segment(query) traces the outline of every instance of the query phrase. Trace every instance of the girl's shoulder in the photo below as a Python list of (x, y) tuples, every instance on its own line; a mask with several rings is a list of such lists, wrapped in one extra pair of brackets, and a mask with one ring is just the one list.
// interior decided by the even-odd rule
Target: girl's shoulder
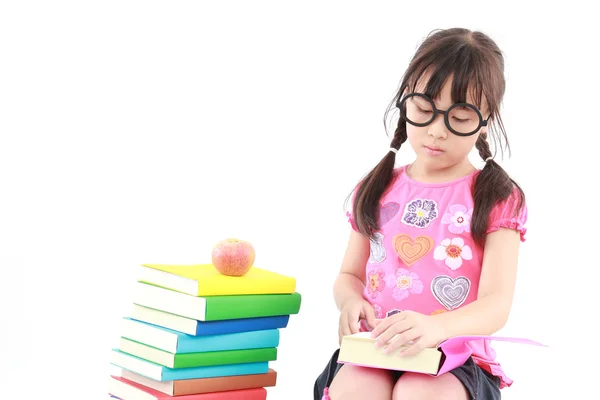
[(405, 165), (396, 166), (394, 167), (393, 172), (393, 179), (395, 179), (399, 177), (404, 174), (409, 164), (403, 164)]
[(505, 200), (499, 202), (494, 206), (490, 212), (487, 232), (488, 234), (501, 228), (515, 229), (519, 232), (521, 241), (524, 243), (527, 230), (528, 215), (529, 213), (526, 201), (521, 191), (515, 186), (510, 196)]
[(407, 165), (403, 165), (394, 167), (392, 174), (392, 179), (389, 184), (388, 187), (389, 188), (395, 184), (399, 183), (400, 182), (407, 176), (406, 174), (406, 170), (408, 166), (408, 163)]

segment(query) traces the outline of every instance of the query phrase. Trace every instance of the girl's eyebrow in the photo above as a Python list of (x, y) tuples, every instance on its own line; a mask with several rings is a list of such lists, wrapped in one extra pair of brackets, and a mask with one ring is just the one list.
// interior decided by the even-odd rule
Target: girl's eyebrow
[(462, 105), (454, 108), (463, 109), (470, 109), (469, 107)]

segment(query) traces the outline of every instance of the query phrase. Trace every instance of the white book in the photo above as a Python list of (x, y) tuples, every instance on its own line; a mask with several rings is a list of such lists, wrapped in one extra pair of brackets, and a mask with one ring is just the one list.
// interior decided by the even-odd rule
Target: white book
[(136, 304), (175, 314), (185, 317), (201, 321), (205, 321), (206, 311), (206, 301), (203, 297), (199, 297), (140, 282), (137, 282), (134, 288), (133, 302)]
[(198, 321), (194, 319), (150, 308), (136, 304), (133, 304), (130, 316), (133, 319), (141, 321), (191, 335), (196, 335), (197, 333)]

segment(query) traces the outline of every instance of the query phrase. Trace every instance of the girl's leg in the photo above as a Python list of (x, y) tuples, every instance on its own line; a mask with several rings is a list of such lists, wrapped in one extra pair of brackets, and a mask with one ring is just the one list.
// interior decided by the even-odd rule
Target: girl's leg
[(332, 400), (362, 400), (366, 399), (379, 400), (390, 400), (392, 397), (392, 391), (395, 383), (393, 374), (389, 371), (349, 365), (344, 365), (335, 376), (329, 389), (329, 395)]
[(449, 400), (469, 400), (470, 396), (464, 386), (458, 378), (450, 373), (443, 374), (438, 377), (415, 373), (405, 372), (398, 380), (393, 389), (393, 400), (434, 400), (438, 399)]

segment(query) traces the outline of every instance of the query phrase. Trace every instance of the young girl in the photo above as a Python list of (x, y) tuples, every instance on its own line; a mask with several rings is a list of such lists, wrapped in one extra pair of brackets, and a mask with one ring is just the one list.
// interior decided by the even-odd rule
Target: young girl
[[(491, 335), (503, 327), (509, 315), (515, 283), (519, 244), (524, 240), (527, 211), (523, 192), (494, 159), (487, 140), (493, 135), (506, 138), (499, 112), (505, 88), (503, 56), (495, 43), (486, 35), (464, 29), (448, 29), (432, 33), (418, 49), (406, 72), (394, 101), (400, 115), (390, 149), (380, 163), (355, 187), (351, 211), (348, 215), (352, 230), (339, 275), (334, 284), (334, 299), (340, 311), (339, 337), (360, 331), (371, 331), (379, 346), (389, 341), (388, 352), (404, 345), (409, 345), (399, 356), (416, 354), (421, 348), (431, 347), (448, 338), (460, 335)], [(505, 375), (487, 339), (468, 342), (473, 354), (464, 365), (437, 377), (424, 374), (391, 371), (337, 364), (338, 349), (315, 383), (315, 399), (347, 400), (371, 398), (375, 400), (404, 399), (500, 399), (500, 390), (513, 382)], [(411, 164), (395, 168), (396, 151), (408, 140), (417, 157)], [(474, 145), (485, 164), (481, 170), (475, 168), (467, 158)]]

